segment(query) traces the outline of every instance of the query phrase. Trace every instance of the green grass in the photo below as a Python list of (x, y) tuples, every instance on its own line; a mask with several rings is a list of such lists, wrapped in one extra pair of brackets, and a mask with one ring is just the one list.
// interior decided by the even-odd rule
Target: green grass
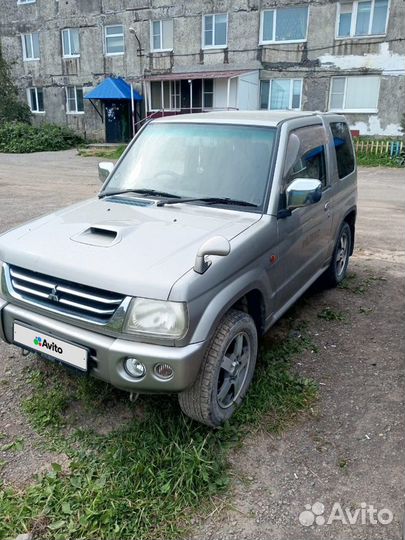
[(180, 413), (175, 397), (143, 397), (136, 405), (143, 413), (107, 436), (83, 429), (67, 436), (63, 426), (70, 423), (66, 410), (68, 403), (77, 401), (87, 406), (97, 406), (99, 415), (114, 405), (111, 387), (102, 383), (84, 378), (66, 377), (56, 368), (34, 372), (31, 379), (35, 391), (24, 407), (33, 425), (42, 432), (46, 431), (48, 441), (61, 445), (71, 461), (68, 473), (55, 463), (52, 472), (40, 477), (23, 492), (0, 485), (0, 538), (11, 538), (24, 531), (33, 530), (38, 537), (52, 539), (146, 539), (176, 538), (187, 533), (193, 514), (208, 512), (212, 498), (226, 490), (230, 480), (227, 458), (229, 448), (240, 443), (249, 431), (259, 428), (278, 432), (316, 398), (317, 388), (313, 382), (297, 375), (291, 369), (291, 359), (309, 348), (313, 349), (313, 344), (303, 336), (292, 339), (280, 339), (261, 355), (254, 382), (245, 402), (228, 425), (219, 430), (213, 430), (192, 421)]
[(387, 155), (370, 154), (362, 153), (357, 153), (357, 162), (358, 166), (369, 167), (375, 167), (379, 166), (388, 167), (393, 167), (397, 168), (400, 167), (404, 167), (404, 164), (399, 157), (392, 158)]
[(381, 276), (377, 276), (370, 274), (365, 277), (360, 278), (354, 273), (349, 273), (349, 275), (338, 285), (338, 289), (346, 290), (358, 295), (364, 295), (373, 284), (377, 282), (382, 282), (387, 279)]
[(321, 310), (318, 314), (318, 318), (323, 319), (329, 321), (346, 321), (347, 319), (346, 314), (338, 310), (335, 310), (329, 307), (325, 307), (325, 308)]
[(107, 159), (118, 160), (121, 156), (125, 150), (127, 145), (124, 144), (112, 149), (102, 149), (98, 150), (97, 148), (91, 148), (83, 147), (79, 149), (79, 155), (83, 157), (98, 157)]

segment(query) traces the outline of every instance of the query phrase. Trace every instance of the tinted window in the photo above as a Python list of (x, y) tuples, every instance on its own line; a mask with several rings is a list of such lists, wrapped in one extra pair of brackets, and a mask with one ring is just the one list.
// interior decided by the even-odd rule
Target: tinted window
[(297, 178), (306, 178), (317, 179), (322, 182), (323, 187), (327, 186), (325, 151), (326, 137), (324, 128), (320, 126), (310, 126), (292, 131), (289, 136), (284, 176), (284, 185), (285, 187)]
[(354, 171), (355, 163), (353, 148), (350, 135), (350, 132), (347, 124), (343, 122), (339, 122), (335, 123), (330, 123), (336, 154), (338, 174), (340, 179), (345, 177)]

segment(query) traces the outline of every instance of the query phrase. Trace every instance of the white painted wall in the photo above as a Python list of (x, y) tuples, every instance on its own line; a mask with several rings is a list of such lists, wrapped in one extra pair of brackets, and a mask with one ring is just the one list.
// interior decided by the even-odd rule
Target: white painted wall
[[(227, 108), (227, 91), (228, 79), (214, 79), (214, 108)], [(231, 79), (230, 86), (230, 92), (229, 107), (237, 108), (236, 98), (237, 94), (237, 79)]]
[(390, 124), (383, 128), (382, 128), (380, 120), (377, 115), (365, 115), (365, 121), (357, 121), (351, 125), (350, 123), (350, 128), (354, 130), (359, 130), (360, 135), (379, 136), (395, 137), (402, 135), (399, 124)]
[(389, 50), (389, 43), (380, 43), (380, 50), (378, 54), (350, 55), (334, 55), (326, 54), (319, 57), (320, 62), (323, 67), (337, 68), (343, 70), (358, 70), (362, 68), (371, 69), (382, 70), (382, 74), (388, 76), (398, 76), (405, 75), (405, 55), (396, 54)]

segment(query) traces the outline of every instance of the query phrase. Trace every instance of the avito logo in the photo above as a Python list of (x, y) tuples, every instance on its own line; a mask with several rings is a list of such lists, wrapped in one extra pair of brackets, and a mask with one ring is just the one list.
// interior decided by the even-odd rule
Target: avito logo
[(50, 343), (46, 339), (42, 339), (42, 338), (38, 336), (34, 338), (34, 344), (42, 348), (46, 348), (47, 350), (55, 352), (59, 354), (63, 354), (63, 349), (55, 343), (54, 342)]

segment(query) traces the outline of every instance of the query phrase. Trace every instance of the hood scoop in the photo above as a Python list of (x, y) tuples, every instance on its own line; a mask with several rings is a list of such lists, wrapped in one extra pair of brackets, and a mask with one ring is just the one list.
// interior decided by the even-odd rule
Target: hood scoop
[(81, 232), (71, 237), (71, 240), (80, 243), (100, 247), (109, 247), (114, 245), (121, 241), (123, 231), (129, 227), (129, 224), (120, 223), (114, 222), (116, 223), (102, 223), (93, 225)]

